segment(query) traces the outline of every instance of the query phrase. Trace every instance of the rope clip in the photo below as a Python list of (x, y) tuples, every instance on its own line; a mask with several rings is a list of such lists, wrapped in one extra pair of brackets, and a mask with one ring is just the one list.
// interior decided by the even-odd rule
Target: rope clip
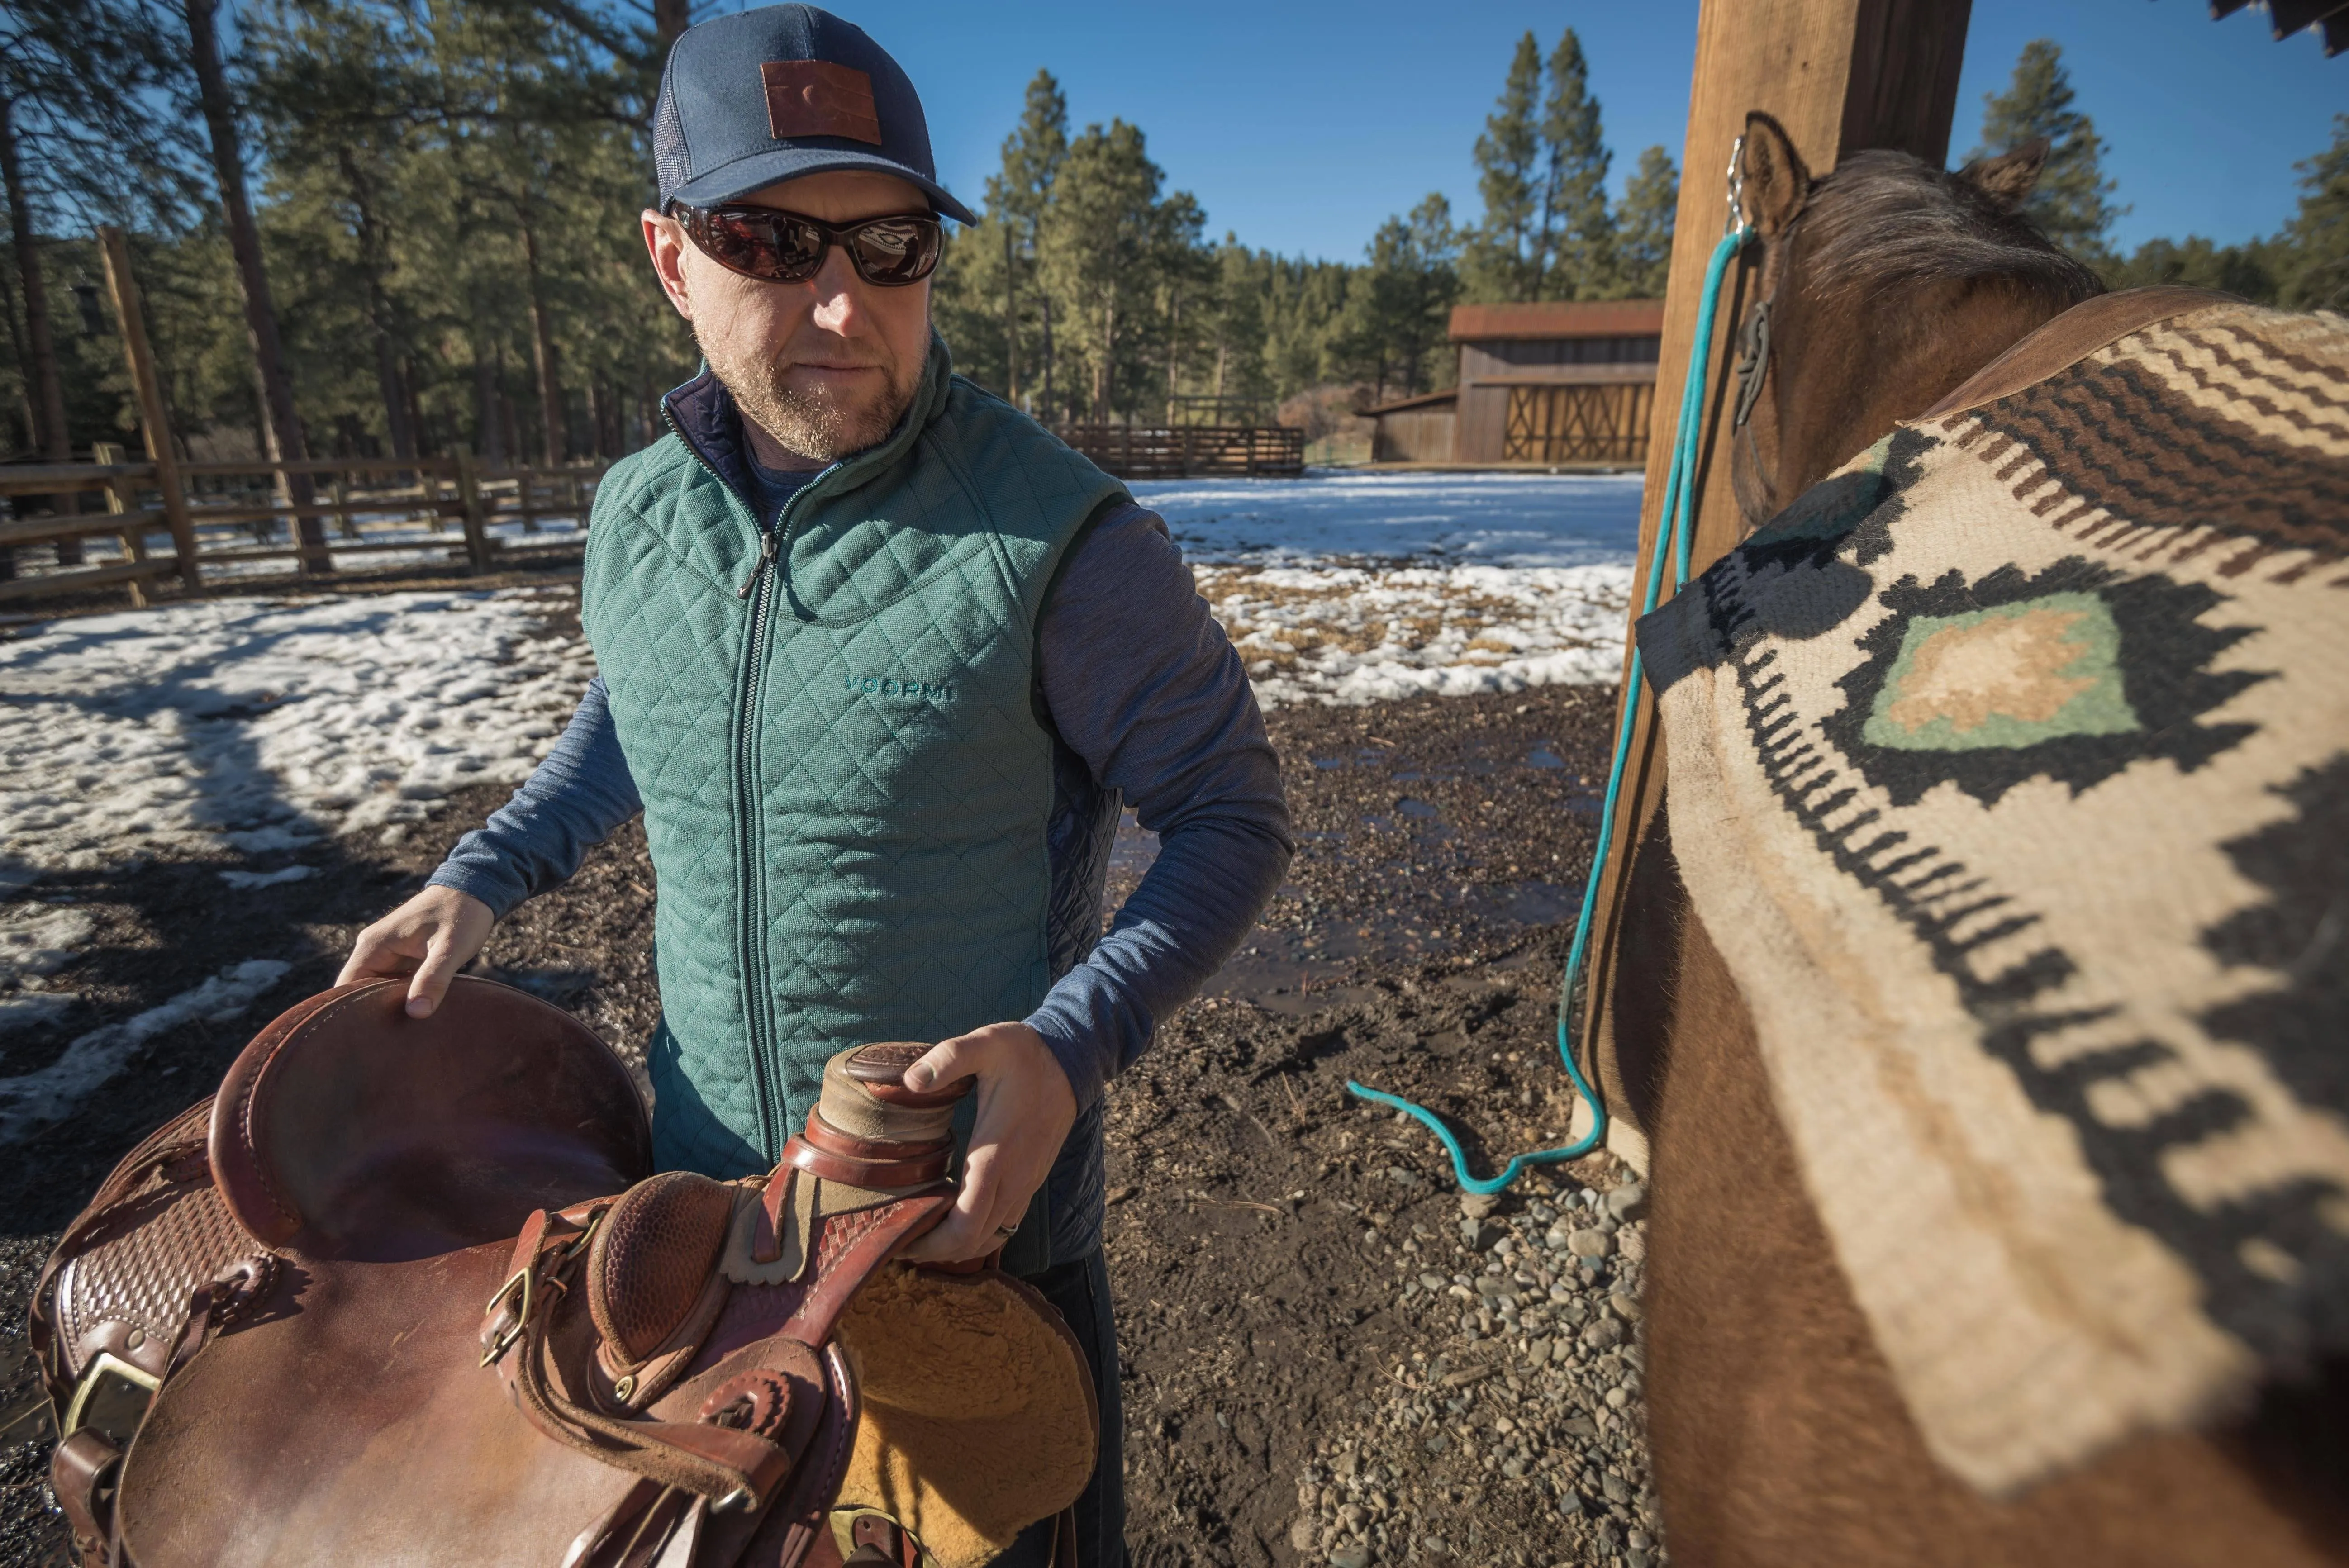
[(1727, 212), (1723, 233), (1727, 236), (1736, 234), (1744, 225), (1743, 204), (1744, 176), (1743, 170), (1743, 155), (1747, 139), (1742, 132), (1733, 141), (1726, 171), (1727, 188)]

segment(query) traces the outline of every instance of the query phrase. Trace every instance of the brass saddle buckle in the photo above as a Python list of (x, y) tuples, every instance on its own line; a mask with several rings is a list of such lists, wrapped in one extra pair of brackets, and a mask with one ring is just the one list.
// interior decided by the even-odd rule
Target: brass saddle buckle
[(87, 1425), (93, 1405), (98, 1402), (106, 1379), (111, 1377), (144, 1390), (150, 1401), (160, 1387), (161, 1378), (135, 1366), (108, 1351), (100, 1351), (84, 1369), (59, 1425), (58, 1439), (60, 1442)]
[(608, 1208), (598, 1207), (576, 1236), (566, 1242), (542, 1250), (502, 1284), (483, 1306), (483, 1318), (491, 1318), (519, 1287), (520, 1295), (510, 1320), (490, 1341), (478, 1365), (484, 1369), (498, 1361), (526, 1333), (537, 1301), (537, 1285), (566, 1295), (569, 1287), (565, 1274), (585, 1255)]

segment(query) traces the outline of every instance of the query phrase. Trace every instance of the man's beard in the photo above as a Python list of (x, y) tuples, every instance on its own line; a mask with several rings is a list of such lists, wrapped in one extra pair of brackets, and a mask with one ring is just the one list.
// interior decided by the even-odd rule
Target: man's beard
[(927, 344), (910, 368), (895, 364), (878, 366), (885, 380), (880, 393), (845, 398), (827, 390), (803, 390), (785, 384), (787, 367), (771, 359), (736, 359), (718, 354), (703, 340), (703, 355), (744, 414), (789, 451), (816, 462), (829, 463), (881, 443), (893, 431), (915, 398), (926, 364)]

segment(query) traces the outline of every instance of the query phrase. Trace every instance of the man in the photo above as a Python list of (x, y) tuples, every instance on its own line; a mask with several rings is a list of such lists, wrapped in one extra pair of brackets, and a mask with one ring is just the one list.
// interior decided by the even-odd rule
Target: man
[[(994, 1250), (1059, 1306), (1092, 1357), (1103, 1419), (1102, 1458), (1079, 1513), (1080, 1561), (1110, 1565), (1123, 1557), (1118, 1367), (1102, 1254), (1102, 1088), (1234, 950), (1279, 882), (1292, 850), (1275, 760), (1242, 668), (1162, 526), (1112, 480), (1009, 407), (958, 379), (929, 325), (928, 279), (941, 247), (938, 216), (974, 220), (936, 181), (920, 102), (897, 64), (858, 29), (813, 7), (782, 5), (692, 27), (670, 52), (655, 119), (661, 208), (641, 218), (655, 272), (703, 348), (705, 370), (663, 400), (671, 434), (613, 469), (599, 492), (584, 568), (582, 615), (600, 671), (555, 749), (508, 805), (460, 843), (423, 892), (361, 934), (341, 978), (409, 975), (409, 1012), (426, 1016), (507, 909), (574, 872), (585, 851), (641, 809), (657, 880), (657, 936), (664, 1017), (647, 1049), (660, 1163), (729, 1178), (765, 1171), (814, 1099), (825, 1058), (859, 1042), (939, 1041), (906, 1075), (919, 1084), (978, 1078), (957, 1206), (908, 1255), (945, 1262)], [(1162, 840), (1155, 863), (1097, 944), (1104, 868), (1123, 799)]]

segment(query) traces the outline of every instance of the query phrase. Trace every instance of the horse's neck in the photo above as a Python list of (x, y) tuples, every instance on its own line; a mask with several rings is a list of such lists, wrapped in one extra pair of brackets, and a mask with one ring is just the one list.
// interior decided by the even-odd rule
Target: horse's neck
[(1771, 490), (1779, 507), (1851, 460), (1901, 423), (1922, 414), (1980, 369), (2064, 308), (2000, 288), (1992, 283), (1943, 283), (1922, 287), (1852, 314), (1814, 304), (1784, 329), (1791, 362), (1776, 405), (1780, 433)]

